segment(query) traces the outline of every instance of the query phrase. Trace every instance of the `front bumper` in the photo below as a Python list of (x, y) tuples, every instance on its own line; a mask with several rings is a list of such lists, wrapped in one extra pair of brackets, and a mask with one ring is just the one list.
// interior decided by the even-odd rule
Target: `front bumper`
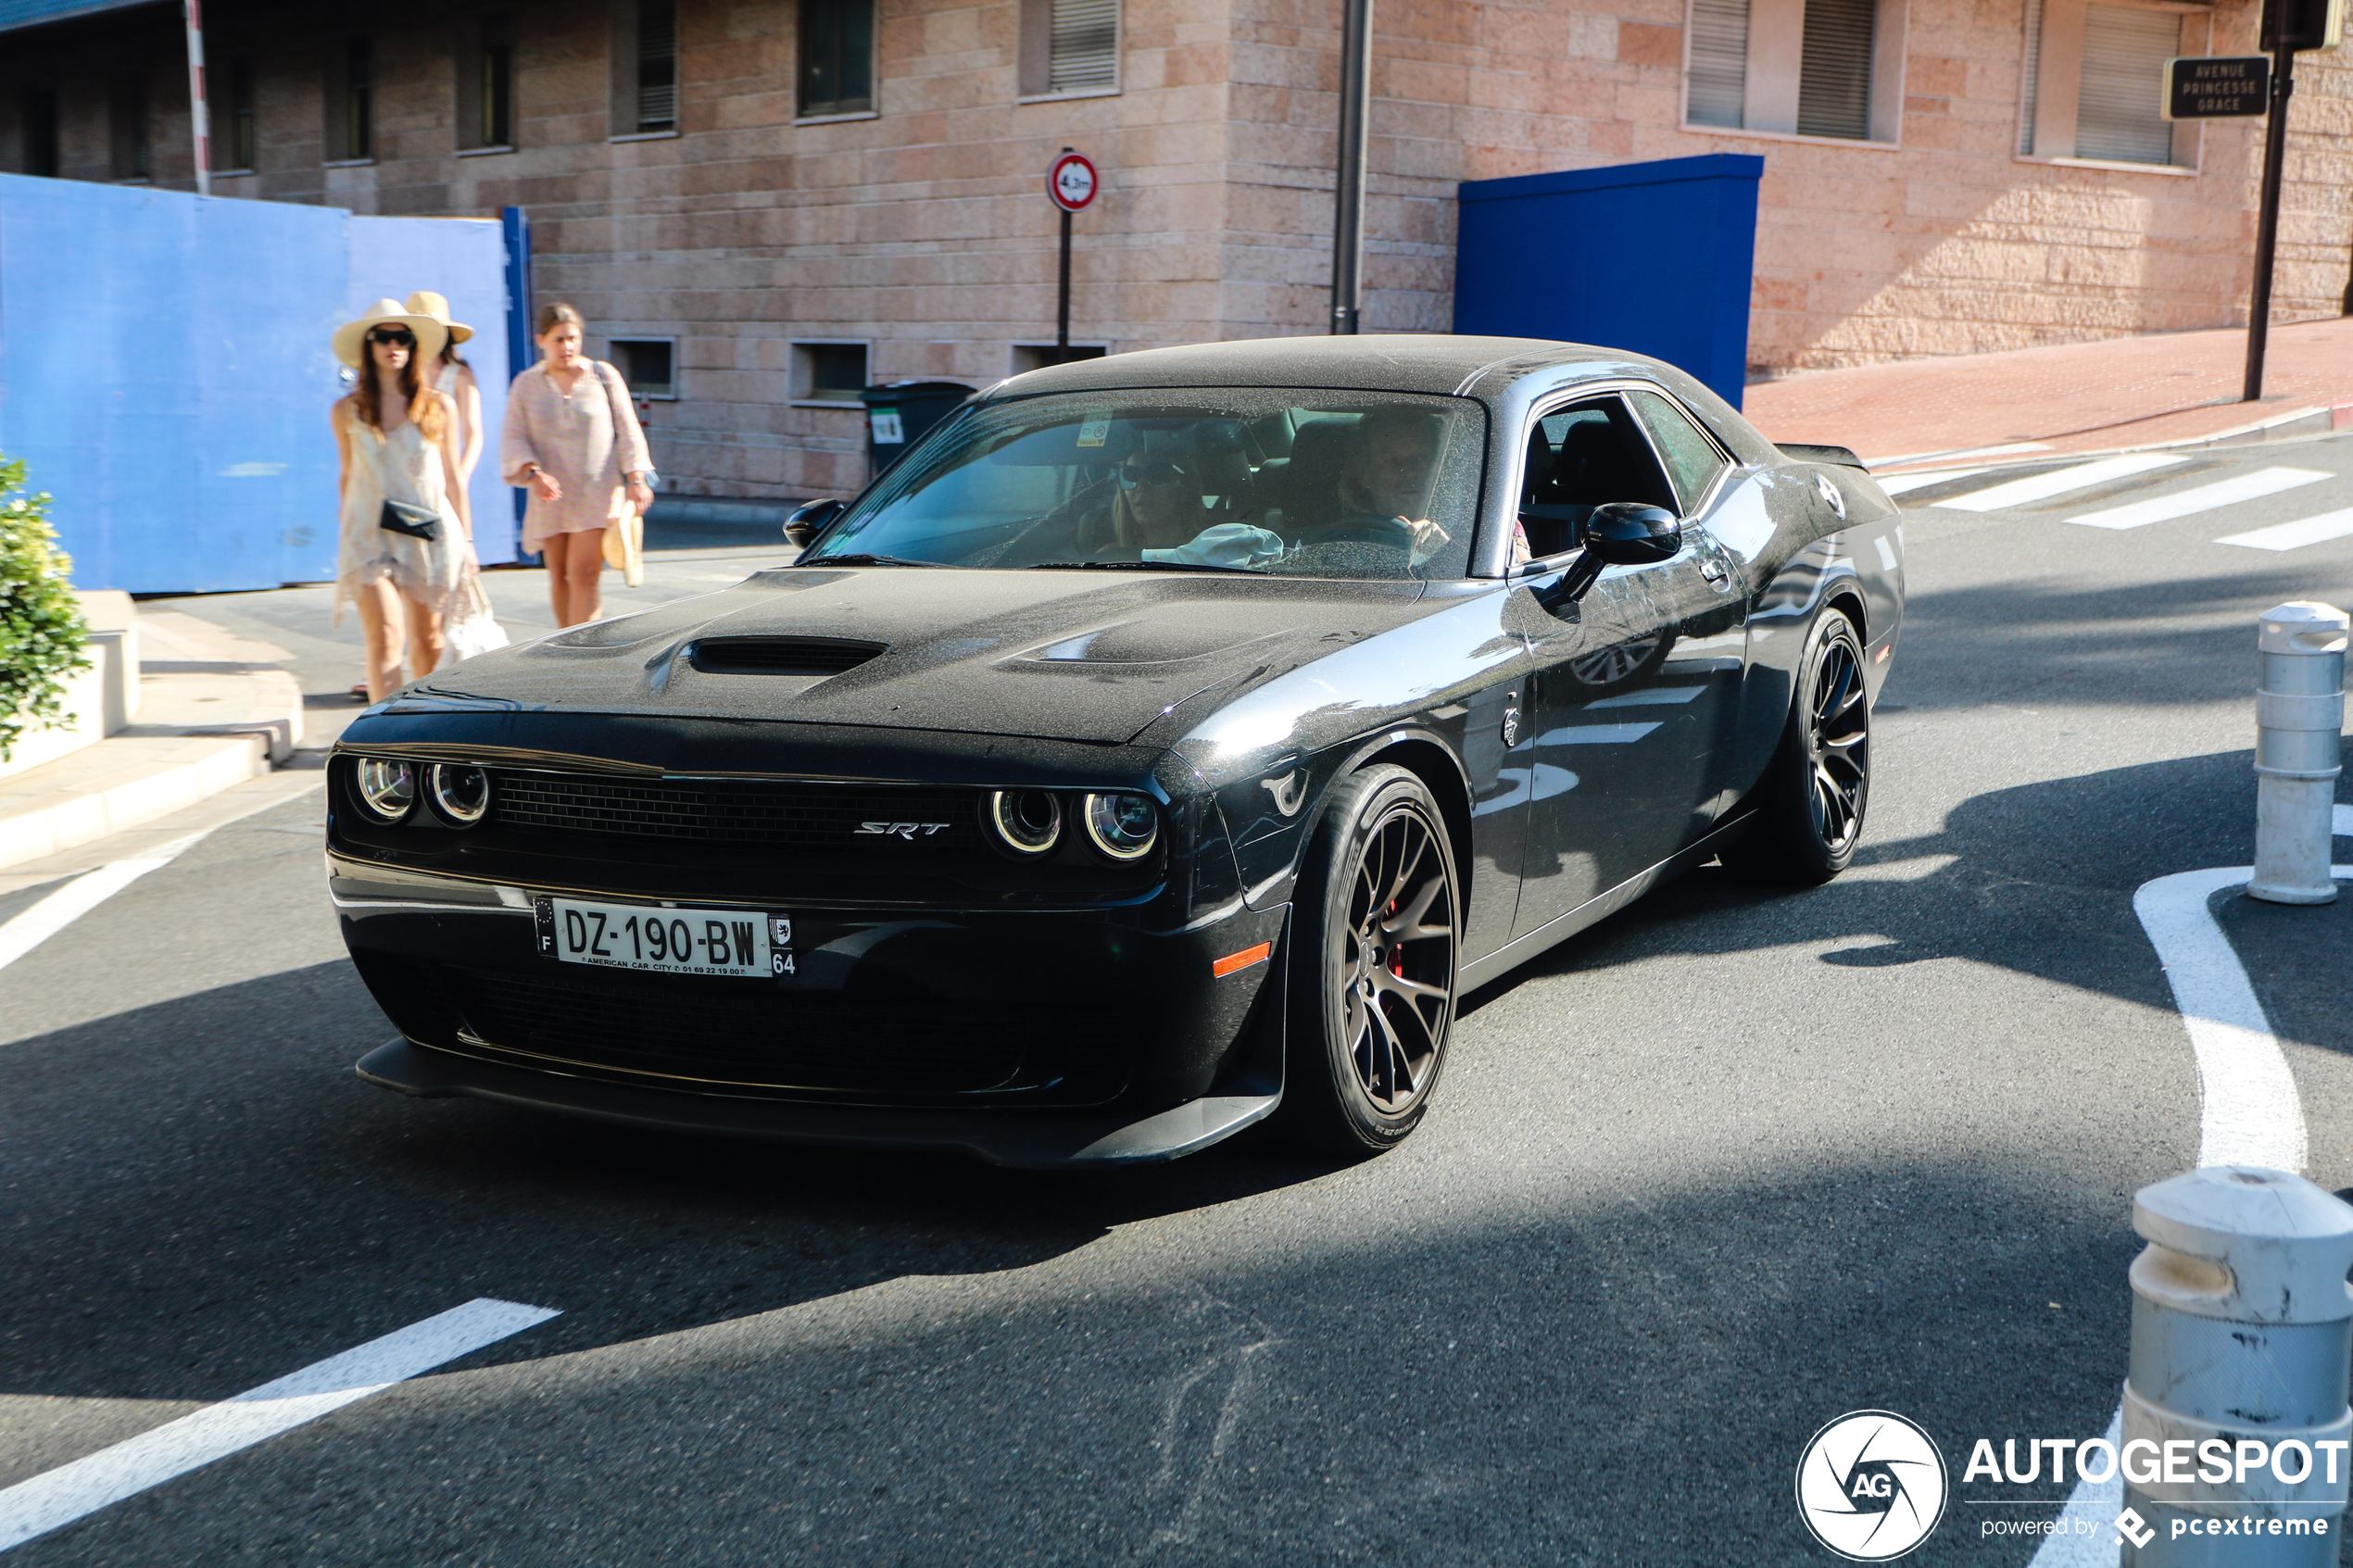
[[(387, 867), (330, 853), (330, 888), (355, 965), (403, 1037), (370, 1054), (359, 1070), (370, 1082), (421, 1097), (466, 1096), (638, 1125), (826, 1143), (957, 1148), (1013, 1166), (1169, 1159), (1218, 1140), (1272, 1110), (1281, 1091), (1284, 909), (1255, 912), (1237, 904), (1176, 931), (1151, 930), (1142, 910), (915, 911), (825, 908), (791, 900), (679, 899), (685, 906), (791, 918), (799, 959), (792, 976), (764, 979), (649, 975), (560, 962), (541, 953), (534, 898), (545, 891)], [(1264, 944), (1266, 959), (1218, 973), (1214, 960)]]

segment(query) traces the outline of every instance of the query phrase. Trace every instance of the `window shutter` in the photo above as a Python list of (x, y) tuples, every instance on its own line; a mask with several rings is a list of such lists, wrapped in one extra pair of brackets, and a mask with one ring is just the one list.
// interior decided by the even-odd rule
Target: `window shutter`
[(1743, 125), (1749, 19), (1749, 0), (1692, 0), (1686, 123), (1737, 129)]
[(1800, 134), (1865, 140), (1869, 138), (1870, 93), (1876, 0), (1806, 0), (1797, 125)]
[(2035, 133), (2039, 89), (2040, 43), (2044, 20), (2044, 0), (2027, 0), (2025, 25), (2026, 29), (2022, 65), (2022, 119), (2019, 149), (2020, 155), (2031, 157), (2036, 153)]
[(2173, 162), (2172, 126), (2162, 116), (2162, 72), (2166, 61), (2180, 52), (2181, 19), (2177, 13), (2094, 4), (2086, 6), (2075, 157), (2166, 165)]
[(1060, 93), (1114, 88), (1117, 84), (1118, 0), (1051, 0), (1050, 93)]
[(638, 14), (637, 71), (637, 130), (641, 132), (675, 129), (677, 113), (676, 14), (675, 0), (640, 0)]

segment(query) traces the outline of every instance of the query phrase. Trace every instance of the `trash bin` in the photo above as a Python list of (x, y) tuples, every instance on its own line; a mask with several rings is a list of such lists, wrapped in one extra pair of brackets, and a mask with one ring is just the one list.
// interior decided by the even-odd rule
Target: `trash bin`
[(971, 385), (944, 381), (923, 381), (868, 386), (860, 394), (867, 413), (868, 444), (872, 474), (877, 477), (936, 424), (977, 390)]

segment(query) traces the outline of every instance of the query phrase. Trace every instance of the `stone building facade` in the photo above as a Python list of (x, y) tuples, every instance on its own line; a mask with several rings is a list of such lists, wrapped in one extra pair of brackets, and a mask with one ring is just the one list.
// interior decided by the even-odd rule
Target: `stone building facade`
[[(1107, 349), (1323, 330), (1327, 316), (1340, 6), (1335, 0), (515, 0), (493, 6), (418, 0), (396, 13), (305, 0), (212, 0), (208, 30), (219, 195), (341, 205), (364, 213), (484, 215), (518, 204), (533, 217), (537, 297), (573, 301), (640, 371), (666, 358), (671, 391), (649, 418), (662, 470), (683, 493), (763, 498), (846, 491), (864, 479), (863, 421), (842, 394), (856, 379), (990, 381), (1034, 361), (1053, 335), (1056, 220), (1042, 181), (1055, 154), (1075, 146), (1103, 168), (1104, 193), (1076, 222), (1074, 342)], [(1376, 0), (1365, 317), (1368, 330), (1445, 330), (1450, 322), (1454, 190), (1459, 181), (1729, 151), (1764, 155), (1749, 359), (1761, 374), (2243, 321), (2262, 122), (2150, 129), (2101, 59), (2252, 50), (2256, 0)], [(145, 4), (0, 31), (0, 169), (191, 186), (179, 6)], [(2316, 53), (2299, 68), (2277, 319), (2340, 314), (2353, 253), (2353, 73)], [(1091, 32), (1093, 53), (1064, 81), (1059, 23)], [(842, 19), (868, 28), (864, 99), (840, 84), (861, 66)]]

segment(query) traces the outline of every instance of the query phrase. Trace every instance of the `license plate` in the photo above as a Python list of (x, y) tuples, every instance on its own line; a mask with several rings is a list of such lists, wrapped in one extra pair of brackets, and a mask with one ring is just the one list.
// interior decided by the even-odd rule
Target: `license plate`
[(772, 976), (793, 972), (790, 920), (756, 911), (615, 904), (556, 897), (535, 899), (540, 951), (562, 961), (654, 972), (723, 976)]

